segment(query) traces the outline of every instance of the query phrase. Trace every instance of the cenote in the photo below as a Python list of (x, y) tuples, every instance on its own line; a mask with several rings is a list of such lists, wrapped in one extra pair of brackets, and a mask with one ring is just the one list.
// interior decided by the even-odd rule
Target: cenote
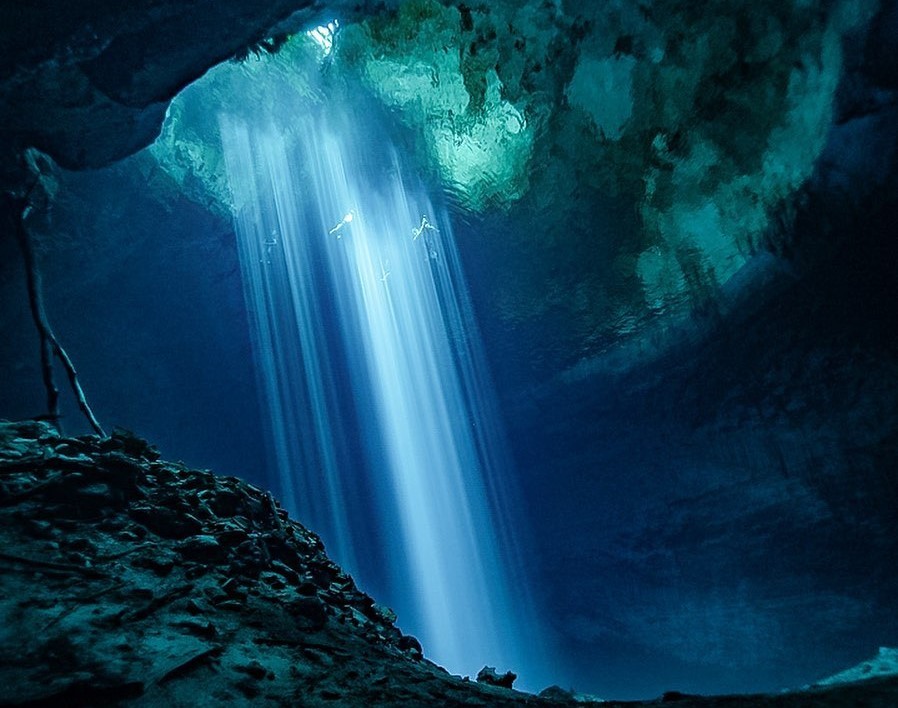
[(705, 706), (703, 695), (736, 694), (735, 705), (893, 705), (898, 694), (898, 341), (893, 330), (898, 262), (898, 4), (889, 0), (607, 3), (408, 0), (397, 2), (161, 2), (3, 7), (0, 77), (2, 188), (0, 387), (1, 703), (12, 705), (559, 705), (658, 698)]

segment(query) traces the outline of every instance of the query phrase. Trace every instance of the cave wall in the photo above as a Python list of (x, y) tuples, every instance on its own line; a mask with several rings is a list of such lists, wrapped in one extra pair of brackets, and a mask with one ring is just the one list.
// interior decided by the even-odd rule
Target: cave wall
[(790, 272), (769, 287), (766, 305), (746, 307), (702, 336), (624, 374), (614, 369), (520, 394), (505, 404), (533, 526), (542, 543), (544, 577), (551, 578), (549, 607), (571, 656), (592, 657), (596, 665), (579, 664), (575, 670), (621, 692), (640, 684), (648, 694), (673, 680), (684, 690), (739, 691), (758, 685), (770, 690), (807, 683), (893, 643), (897, 632), (894, 608), (898, 488), (895, 478), (898, 395), (898, 344), (891, 328), (895, 256), (887, 221), (879, 221), (867, 239), (857, 239), (825, 268), (799, 280)]
[[(537, 344), (517, 360), (516, 374), (499, 374), (534, 527), (543, 542), (544, 576), (552, 578), (550, 607), (572, 656), (597, 657), (600, 667), (578, 664), (574, 671), (624, 691), (636, 684), (656, 688), (673, 679), (686, 690), (739, 691), (751, 684), (771, 690), (814, 680), (895, 641), (896, 552), (898, 491), (894, 472), (898, 463), (898, 342), (893, 325), (898, 249), (893, 238), (898, 182), (898, 116), (893, 95), (894, 68), (872, 67), (868, 58), (886, 53), (880, 32), (854, 48), (837, 94), (835, 119), (814, 174), (781, 227), (787, 238), (757, 257), (710, 309), (666, 321), (599, 354), (582, 357), (560, 373), (529, 387), (520, 371), (545, 366)], [(493, 340), (511, 345), (515, 336), (492, 316)]]

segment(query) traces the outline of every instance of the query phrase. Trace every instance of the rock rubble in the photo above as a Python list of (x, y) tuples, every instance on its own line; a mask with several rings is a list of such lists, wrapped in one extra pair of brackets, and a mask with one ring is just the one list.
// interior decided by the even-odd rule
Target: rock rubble
[[(397, 630), (393, 613), (359, 590), (352, 579), (328, 558), (319, 537), (288, 517), (269, 493), (239, 480), (163, 461), (156, 449), (130, 433), (118, 430), (110, 437), (63, 438), (48, 422), (0, 422), (0, 706), (194, 706), (198, 705), (353, 706), (422, 706), (584, 705), (591, 700), (555, 686), (536, 696), (510, 690), (516, 674), (485, 667), (475, 681), (450, 675), (427, 659), (418, 640)], [(705, 698), (670, 692), (658, 700), (685, 706), (832, 706), (851, 705), (890, 706), (898, 703), (898, 679), (888, 678), (775, 696)], [(604, 706), (648, 706), (659, 701), (641, 703), (602, 702)]]
[(381, 704), (433, 701), (490, 705), (516, 699), (511, 692), (492, 693), (471, 682), (462, 682), (424, 659), (419, 642), (395, 628), (393, 613), (375, 604), (326, 554), (319, 538), (286, 515), (271, 495), (242, 481), (162, 461), (154, 447), (121, 430), (109, 438), (61, 438), (48, 423), (0, 423), (0, 572), (3, 582), (0, 639), (0, 705), (97, 705), (125, 701), (134, 705), (180, 705), (204, 695), (205, 702), (254, 705)]

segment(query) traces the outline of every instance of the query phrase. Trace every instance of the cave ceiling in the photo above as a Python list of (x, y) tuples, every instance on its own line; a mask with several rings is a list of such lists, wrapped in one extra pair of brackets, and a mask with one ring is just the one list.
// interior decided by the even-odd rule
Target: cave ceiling
[[(476, 234), (467, 251), (495, 265), (482, 289), (497, 320), (513, 328), (565, 321), (560, 358), (570, 363), (640, 329), (659, 314), (712, 305), (757, 252), (776, 248), (783, 221), (832, 140), (840, 87), (870, 43), (863, 38), (871, 17), (886, 11), (874, 0), (736, 2), (717, 0), (701, 5), (675, 0), (577, 5), (563, 2), (443, 3), (433, 0), (385, 3), (165, 2), (5, 5), (0, 59), (1, 145), (6, 187), (22, 180), (22, 150), (34, 146), (68, 169), (103, 167), (158, 141), (152, 154), (179, 186), (202, 204), (225, 211), (215, 134), (181, 133), (173, 117), (221, 97), (221, 91), (171, 99), (212, 67), (238, 55), (245, 60), (216, 70), (256, 77), (272, 70), (309, 102), (327, 100), (333, 85), (350, 81), (380, 101), (412, 137), (410, 147), (422, 169), (438, 182)], [(327, 65), (331, 89), (309, 81), (307, 29), (336, 17), (342, 24)], [(290, 38), (270, 56), (262, 42), (271, 37)], [(867, 75), (870, 86), (892, 80)]]

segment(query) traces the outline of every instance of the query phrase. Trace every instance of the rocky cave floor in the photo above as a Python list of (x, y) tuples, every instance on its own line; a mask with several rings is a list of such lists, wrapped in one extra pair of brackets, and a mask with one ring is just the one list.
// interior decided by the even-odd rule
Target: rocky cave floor
[[(144, 441), (120, 430), (110, 437), (63, 437), (44, 421), (0, 423), (0, 705), (32, 706), (363, 705), (582, 705), (586, 701), (556, 687), (536, 696), (451, 675), (423, 657), (418, 641), (395, 628), (391, 612), (357, 589), (352, 579), (329, 560), (319, 539), (284, 512), (270, 494), (239, 480), (159, 460), (159, 453)], [(890, 678), (769, 696), (696, 697), (672, 692), (653, 701), (603, 704), (636, 706), (670, 702), (685, 706), (898, 706), (898, 678)]]

